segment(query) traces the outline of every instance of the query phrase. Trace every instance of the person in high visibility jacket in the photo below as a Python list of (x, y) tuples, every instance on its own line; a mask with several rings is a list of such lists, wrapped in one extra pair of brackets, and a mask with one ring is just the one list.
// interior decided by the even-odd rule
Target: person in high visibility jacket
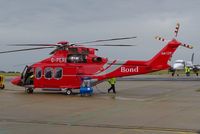
[(185, 68), (185, 72), (186, 76), (190, 76), (190, 72), (191, 70), (189, 69), (191, 68), (186, 66)]
[(114, 94), (115, 93), (117, 92), (115, 90), (116, 78), (110, 78), (109, 80), (108, 78), (108, 82), (111, 86), (108, 90), (108, 94), (112, 89)]

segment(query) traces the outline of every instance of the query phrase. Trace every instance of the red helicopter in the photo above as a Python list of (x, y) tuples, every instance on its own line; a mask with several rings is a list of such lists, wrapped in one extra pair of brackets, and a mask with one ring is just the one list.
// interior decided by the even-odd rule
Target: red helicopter
[[(169, 68), (168, 62), (176, 50), (179, 46), (183, 46), (191, 49), (192, 46), (184, 44), (176, 40), (175, 38), (168, 42), (166, 46), (152, 58), (150, 60), (144, 61), (133, 60), (121, 61), (114, 60), (110, 61), (106, 58), (97, 56), (95, 53), (97, 50), (96, 48), (92, 48), (86, 47), (80, 44), (94, 43), (106, 41), (118, 40), (131, 39), (137, 37), (128, 37), (124, 38), (119, 38), (103, 40), (99, 40), (88, 42), (70, 44), (69, 42), (65, 41), (59, 42), (56, 44), (11, 44), (17, 46), (40, 46), (40, 47), (8, 51), (0, 52), (0, 54), (14, 52), (32, 50), (50, 48), (55, 48), (51, 53), (50, 57), (34, 64), (30, 66), (26, 66), (23, 71), (21, 75), (11, 80), (12, 84), (25, 87), (27, 93), (33, 93), (33, 90), (37, 88), (55, 88), (65, 90), (67, 95), (72, 94), (72, 89), (79, 89), (85, 78), (90, 78), (92, 86), (100, 83), (109, 78), (126, 76), (144, 74), (157, 71), (163, 70)], [(175, 32), (175, 37), (177, 37), (178, 32), (180, 24), (177, 24)], [(160, 37), (155, 38), (162, 41), (166, 41), (165, 39)], [(115, 45), (118, 46), (130, 46), (128, 45)], [(101, 46), (110, 46), (109, 44)]]

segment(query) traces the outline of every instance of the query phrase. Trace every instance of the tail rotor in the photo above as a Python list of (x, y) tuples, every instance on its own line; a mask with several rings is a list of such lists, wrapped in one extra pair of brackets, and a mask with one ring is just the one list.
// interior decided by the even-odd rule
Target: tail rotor
[(180, 25), (181, 24), (177, 23), (175, 29), (174, 34), (175, 32), (175, 37), (177, 37), (179, 31)]
[(186, 44), (182, 43), (181, 46), (191, 49), (193, 49), (193, 46), (191, 45)]
[(163, 42), (167, 42), (168, 41), (164, 38), (159, 36), (156, 36), (155, 39)]
[[(177, 38), (180, 27), (180, 23), (177, 23), (175, 28), (174, 35), (175, 33), (175, 38)], [(156, 36), (155, 39), (163, 42), (168, 42), (170, 41), (165, 39), (165, 38), (158, 36)], [(180, 41), (180, 45), (186, 48), (193, 49), (193, 46), (188, 44), (182, 43)], [(172, 39), (175, 40), (177, 39)]]

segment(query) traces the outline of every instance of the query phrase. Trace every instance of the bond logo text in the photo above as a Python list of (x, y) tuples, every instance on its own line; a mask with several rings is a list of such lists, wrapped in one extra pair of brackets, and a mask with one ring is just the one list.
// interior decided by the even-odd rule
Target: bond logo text
[(139, 72), (139, 67), (137, 66), (135, 67), (128, 68), (126, 67), (121, 67), (121, 72), (123, 73), (127, 73), (132, 72), (130, 73), (135, 72)]

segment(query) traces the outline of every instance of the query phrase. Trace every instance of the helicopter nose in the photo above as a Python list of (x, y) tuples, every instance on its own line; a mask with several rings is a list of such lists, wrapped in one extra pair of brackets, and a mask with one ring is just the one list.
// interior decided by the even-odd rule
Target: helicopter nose
[(16, 77), (11, 80), (11, 83), (14, 85), (21, 86), (21, 77), (19, 76)]

